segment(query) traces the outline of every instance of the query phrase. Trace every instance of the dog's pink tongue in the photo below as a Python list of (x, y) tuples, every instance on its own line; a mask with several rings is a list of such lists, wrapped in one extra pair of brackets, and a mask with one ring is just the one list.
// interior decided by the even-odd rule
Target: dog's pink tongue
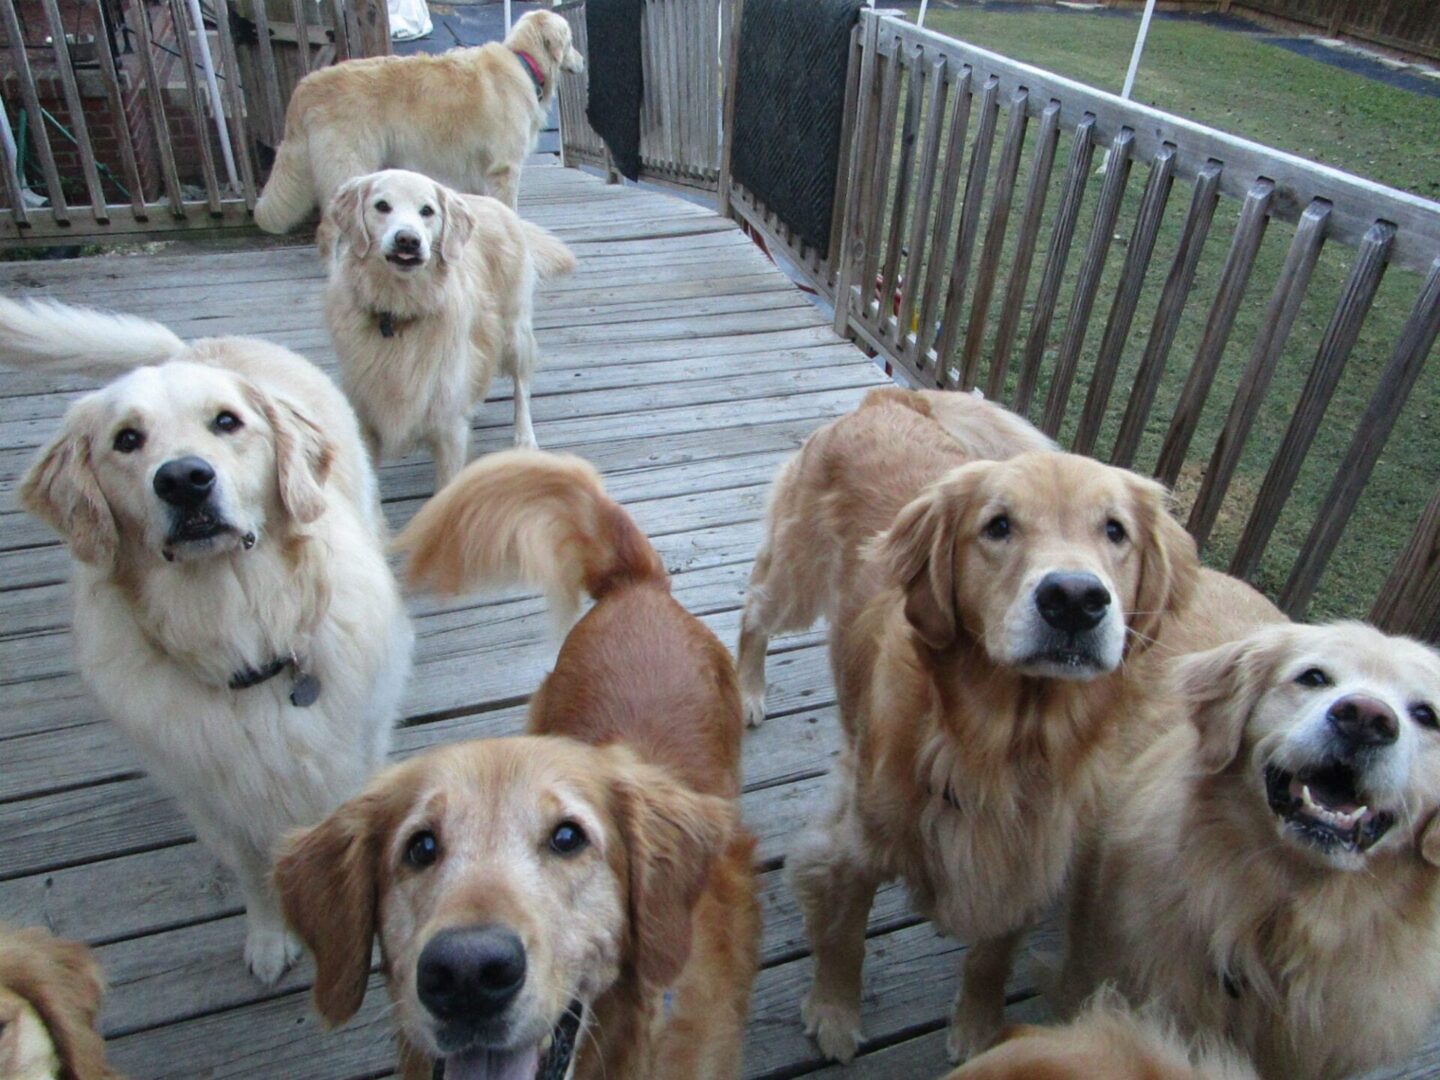
[(535, 1080), (539, 1062), (539, 1049), (537, 1044), (524, 1049), (505, 1051), (476, 1049), (448, 1057), (445, 1063), (445, 1080)]

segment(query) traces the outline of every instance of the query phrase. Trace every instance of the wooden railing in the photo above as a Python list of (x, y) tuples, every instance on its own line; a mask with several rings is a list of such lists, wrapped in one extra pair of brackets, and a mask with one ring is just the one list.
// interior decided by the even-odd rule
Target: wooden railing
[[(835, 328), (872, 348), (899, 375), (918, 385), (981, 390), (1030, 417), (1073, 449), (1148, 471), (1180, 490), (1190, 531), (1235, 573), (1262, 583), (1292, 615), (1305, 613), (1336, 551), (1352, 551), (1368, 534), (1356, 510), (1394, 515), (1406, 501), (1417, 514), (1413, 476), (1385, 475), (1385, 505), (1376, 506), (1368, 488), (1440, 330), (1440, 205), (1120, 98), (909, 24), (891, 14), (866, 11), (854, 36), (849, 133), (837, 193), (839, 242), (829, 263), (788, 242), (786, 226), (741, 189), (729, 191), (732, 210), (764, 230), (835, 304)], [(1342, 591), (1369, 588), (1370, 615), (1389, 628), (1440, 637), (1440, 496), (1438, 492), (1424, 511), (1386, 580), (1342, 581)], [(1288, 401), (1268, 392), (1278, 369), (1293, 388)], [(1353, 595), (1325, 607), (1364, 615)], [(1185, 355), (1171, 355), (1178, 337), (1193, 342)]]
[[(646, 0), (642, 25), (643, 97), (641, 111), (641, 179), (707, 191), (715, 189), (721, 163), (721, 12), (730, 0)], [(560, 91), (562, 151), (564, 164), (606, 167), (610, 163), (603, 143), (585, 118), (589, 72), (564, 75)], [(571, 26), (577, 50), (589, 56), (584, 4), (563, 7), (562, 13)]]
[(8, 139), (2, 139), (5, 207), (0, 213), (0, 247), (77, 242), (249, 225), (263, 170), (260, 157), (278, 146), (286, 104), (295, 83), (312, 69), (349, 58), (389, 53), (389, 28), (384, 0), (101, 0), (57, 0), (0, 0), (8, 43), (8, 66), (0, 62)]

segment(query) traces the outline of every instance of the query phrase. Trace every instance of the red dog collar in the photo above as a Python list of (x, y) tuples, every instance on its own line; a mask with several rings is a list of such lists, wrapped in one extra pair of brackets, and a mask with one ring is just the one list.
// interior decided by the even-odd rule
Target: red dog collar
[(537, 98), (542, 98), (545, 86), (545, 79), (543, 71), (535, 59), (527, 52), (516, 49), (511, 49), (521, 62), (535, 85)]

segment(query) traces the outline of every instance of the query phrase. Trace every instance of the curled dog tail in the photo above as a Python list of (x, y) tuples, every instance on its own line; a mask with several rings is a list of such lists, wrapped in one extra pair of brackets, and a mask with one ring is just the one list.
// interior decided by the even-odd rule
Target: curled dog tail
[(627, 512), (606, 493), (599, 473), (581, 458), (532, 450), (514, 450), (491, 454), (469, 465), (423, 506), (394, 542), (394, 548), (407, 554), (409, 582), (449, 594), (519, 582), (544, 590), (558, 626), (569, 627), (578, 613), (583, 593), (597, 599), (624, 585), (649, 582), (668, 589), (668, 577), (661, 559)]
[(548, 231), (530, 222), (522, 222), (527, 244), (539, 278), (543, 281), (567, 275), (573, 271), (577, 264), (576, 256), (568, 246)]
[(17, 301), (0, 296), (0, 362), (9, 367), (74, 372), (103, 376), (165, 361), (184, 349), (185, 343), (169, 329), (156, 322), (136, 316), (106, 312), (43, 300)]
[(272, 170), (254, 208), (254, 220), (261, 229), (271, 234), (285, 234), (303, 222), (318, 202), (309, 152), (308, 141), (303, 132), (289, 129), (293, 126), (287, 123), (287, 130), (278, 150)]

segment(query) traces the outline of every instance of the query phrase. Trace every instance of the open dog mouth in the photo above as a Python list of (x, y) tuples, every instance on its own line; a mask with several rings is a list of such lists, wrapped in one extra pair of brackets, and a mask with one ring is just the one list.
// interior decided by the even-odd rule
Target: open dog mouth
[(392, 251), (385, 256), (387, 262), (403, 271), (411, 271), (424, 265), (425, 259), (419, 252), (412, 253), (397, 251)]
[(526, 1047), (514, 1049), (496, 1049), (484, 1047), (473, 1047), (437, 1061), (432, 1080), (558, 1080), (564, 1080), (569, 1074), (582, 1022), (584, 1007), (579, 1001), (572, 1001), (550, 1033), (548, 1039)]
[(1396, 820), (1392, 812), (1368, 807), (1360, 794), (1355, 769), (1343, 762), (1331, 762), (1290, 772), (1272, 764), (1265, 768), (1267, 798), (1271, 809), (1307, 842), (1326, 851), (1338, 849), (1359, 853), (1366, 851), (1388, 832)]

